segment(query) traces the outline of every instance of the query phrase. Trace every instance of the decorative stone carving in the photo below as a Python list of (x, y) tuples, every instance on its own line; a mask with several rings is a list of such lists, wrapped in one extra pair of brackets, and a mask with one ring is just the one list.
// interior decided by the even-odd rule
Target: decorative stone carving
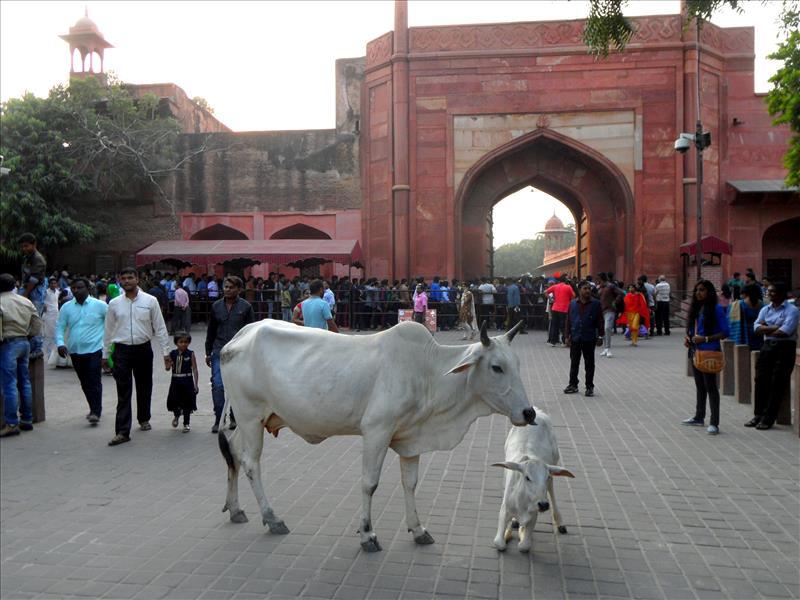
[(366, 67), (369, 68), (390, 61), (393, 50), (393, 32), (390, 31), (367, 44), (366, 61)]
[(551, 123), (550, 117), (548, 115), (542, 114), (537, 119), (536, 123), (536, 127), (540, 129), (549, 128)]

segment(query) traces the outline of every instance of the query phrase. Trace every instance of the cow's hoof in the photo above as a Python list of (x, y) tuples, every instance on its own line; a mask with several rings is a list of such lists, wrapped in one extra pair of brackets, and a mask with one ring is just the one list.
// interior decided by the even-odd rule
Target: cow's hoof
[(506, 549), (506, 544), (495, 541), (492, 545), (494, 548), (500, 552), (504, 552)]
[(530, 546), (519, 546), (518, 548), (519, 552), (524, 553), (528, 553), (530, 550)]
[(281, 535), (285, 535), (291, 532), (282, 520), (271, 523), (268, 523), (269, 530), (271, 534)]
[(236, 512), (232, 512), (230, 517), (230, 521), (234, 523), (244, 523), (248, 522), (248, 518), (242, 509)]
[(366, 552), (375, 552), (383, 550), (376, 537), (372, 538), (366, 541), (362, 541), (361, 544), (362, 549)]
[(422, 534), (414, 538), (415, 543), (419, 545), (429, 545), (435, 542), (434, 538), (431, 536), (429, 532), (425, 531)]
[(567, 532), (567, 527), (562, 525), (560, 526), (558, 526), (558, 532), (561, 534), (566, 534)]

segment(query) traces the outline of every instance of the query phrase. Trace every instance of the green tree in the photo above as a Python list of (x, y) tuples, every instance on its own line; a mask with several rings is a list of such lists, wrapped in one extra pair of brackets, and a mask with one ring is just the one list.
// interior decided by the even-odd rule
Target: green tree
[(192, 102), (201, 108), (213, 115), (214, 114), (214, 110), (205, 98), (198, 96), (192, 97)]
[[(782, 61), (783, 65), (770, 81), (773, 85), (767, 96), (768, 111), (775, 117), (774, 124), (788, 124), (793, 134), (789, 144), (789, 149), (784, 158), (784, 164), (788, 170), (786, 181), (787, 186), (800, 186), (800, 1), (796, 0), (783, 0), (782, 15), (782, 30), (786, 37), (769, 58)], [(628, 0), (591, 0), (590, 11), (584, 31), (584, 40), (592, 54), (603, 58), (607, 57), (612, 47), (618, 51), (623, 51), (635, 32), (632, 23), (621, 14)], [(687, 0), (687, 27), (695, 18), (698, 29), (719, 9), (726, 6), (740, 12), (744, 3), (740, 0)]]
[(494, 274), (503, 277), (515, 277), (531, 272), (542, 264), (544, 255), (544, 241), (541, 235), (534, 239), (526, 239), (516, 243), (505, 244), (494, 250)]
[(771, 115), (775, 117), (773, 124), (787, 124), (795, 134), (789, 142), (789, 149), (784, 157), (784, 164), (788, 170), (786, 181), (787, 186), (800, 186), (800, 6), (796, 1), (790, 5), (785, 2), (782, 17), (782, 30), (786, 34), (786, 38), (775, 52), (769, 56), (770, 59), (782, 61), (783, 65), (770, 80), (773, 86), (767, 97), (768, 109)]
[(92, 223), (78, 221), (75, 207), (82, 202), (102, 203), (107, 198), (145, 191), (166, 198), (160, 180), (184, 160), (175, 155), (175, 143), (180, 130), (177, 120), (159, 117), (157, 99), (153, 96), (136, 99), (118, 82), (104, 86), (94, 78), (72, 81), (69, 86), (55, 86), (45, 99), (30, 94), (4, 102), (0, 107), (0, 151), (10, 172), (0, 183), (0, 220), (3, 226), (0, 241), (0, 258), (8, 260), (17, 256), (16, 237), (23, 232), (32, 231), (46, 249), (89, 242), (103, 232), (101, 210)]

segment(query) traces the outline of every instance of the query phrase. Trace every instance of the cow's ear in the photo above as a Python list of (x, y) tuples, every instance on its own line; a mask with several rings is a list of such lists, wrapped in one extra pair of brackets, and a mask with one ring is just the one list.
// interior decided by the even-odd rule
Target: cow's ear
[(510, 470), (517, 471), (521, 473), (524, 472), (522, 466), (515, 462), (508, 461), (500, 463), (493, 463), (491, 466), (501, 467)]
[(445, 373), (445, 375), (461, 373), (466, 372), (469, 368), (473, 367), (477, 362), (473, 359), (468, 359), (468, 362), (464, 362), (451, 369)]
[(560, 476), (572, 478), (575, 478), (575, 475), (570, 471), (560, 466), (554, 465), (548, 465), (548, 470), (552, 477)]

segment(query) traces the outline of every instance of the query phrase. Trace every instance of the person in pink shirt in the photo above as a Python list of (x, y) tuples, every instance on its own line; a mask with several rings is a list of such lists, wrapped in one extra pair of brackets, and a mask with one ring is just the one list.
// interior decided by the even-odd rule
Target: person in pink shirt
[(552, 305), (548, 336), (548, 343), (554, 347), (559, 343), (564, 343), (564, 330), (570, 302), (575, 297), (575, 293), (573, 289), (566, 281), (566, 277), (562, 275), (559, 279), (559, 282), (551, 286), (544, 291), (545, 295), (553, 294), (554, 300)]
[(422, 284), (418, 284), (413, 296), (413, 320), (418, 323), (425, 325), (425, 315), (428, 305), (428, 297)]
[(191, 314), (190, 310), (189, 297), (180, 280), (177, 279), (174, 300), (174, 309), (171, 322), (172, 335), (180, 331), (185, 332), (189, 332), (191, 327)]

